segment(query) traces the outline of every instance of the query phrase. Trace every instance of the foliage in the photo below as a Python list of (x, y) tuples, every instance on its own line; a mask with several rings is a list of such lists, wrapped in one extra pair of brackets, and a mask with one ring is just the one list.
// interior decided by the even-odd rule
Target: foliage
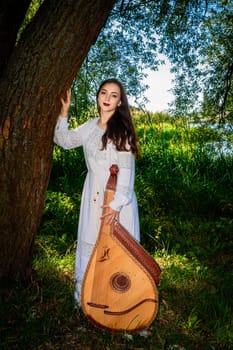
[[(186, 116), (187, 112), (200, 111), (202, 115), (214, 118), (218, 117), (223, 122), (226, 118), (231, 119), (233, 111), (232, 89), (233, 71), (233, 55), (231, 43), (233, 39), (232, 32), (233, 12), (232, 1), (226, 1), (218, 0), (214, 1), (200, 2), (196, 9), (200, 14), (194, 19), (193, 13), (190, 17), (190, 4), (185, 5), (185, 14), (184, 18), (176, 31), (168, 24), (160, 33), (165, 51), (170, 59), (174, 63), (173, 70), (176, 75), (173, 91), (176, 97), (173, 110), (176, 114)], [(178, 18), (176, 12), (170, 10), (170, 16), (177, 21)], [(179, 32), (183, 25), (185, 32)], [(171, 45), (172, 38), (174, 45)], [(169, 34), (167, 38), (165, 34)]]
[(73, 84), (73, 94), (76, 98), (73, 106), (75, 113), (70, 112), (77, 116), (79, 120), (85, 118), (88, 109), (89, 115), (93, 113), (93, 108), (95, 105), (95, 97), (97, 89), (101, 81), (113, 76), (121, 80), (127, 89), (127, 93), (133, 100), (135, 104), (144, 106), (147, 101), (143, 94), (148, 86), (143, 85), (143, 80), (145, 77), (145, 68), (156, 69), (161, 62), (158, 58), (157, 49), (157, 40), (155, 34), (155, 29), (152, 25), (151, 18), (150, 7), (142, 1), (130, 1), (132, 2), (117, 1), (116, 4), (98, 38), (96, 43), (92, 47), (87, 56)]
[(148, 1), (135, 0), (133, 1), (117, 1), (114, 9), (111, 14), (96, 43), (90, 51), (74, 83), (74, 90), (78, 107), (78, 115), (82, 116), (88, 105), (92, 109), (94, 105), (94, 96), (100, 81), (110, 76), (116, 76), (125, 84), (134, 104), (143, 108), (146, 102), (143, 93), (147, 87), (143, 83), (145, 76), (145, 67), (155, 71), (162, 62), (158, 58), (160, 53), (166, 54), (172, 64), (172, 70), (175, 75), (173, 91), (175, 99), (171, 106), (171, 110), (175, 115), (182, 116), (198, 112), (205, 116), (212, 117), (219, 116), (221, 121), (232, 117), (232, 78), (233, 74), (232, 53), (232, 1), (215, 0), (211, 1)]
[[(144, 108), (147, 101), (143, 93), (148, 88), (143, 82), (146, 75), (145, 69), (156, 70), (163, 61), (159, 58), (161, 53), (165, 54), (172, 63), (172, 70), (175, 75), (173, 91), (175, 98), (171, 106), (171, 110), (175, 115), (182, 116), (192, 113), (200, 113), (205, 116), (213, 118), (217, 116), (220, 120), (231, 119), (233, 114), (232, 99), (233, 56), (232, 49), (232, 0), (217, 0), (205, 1), (183, 0), (175, 1), (171, 0), (149, 1), (138, 0), (128, 1), (118, 0), (96, 42), (91, 48), (73, 84), (73, 100), (71, 112), (81, 122), (95, 113), (95, 93), (101, 81), (112, 76), (118, 77), (126, 87), (132, 103), (138, 107)], [(33, 0), (28, 11), (24, 22), (19, 32), (18, 38), (27, 24), (33, 17), (43, 0)]]
[[(159, 288), (160, 304), (158, 317), (148, 330), (149, 334), (147, 338), (136, 334), (131, 340), (122, 334), (116, 335), (97, 329), (88, 322), (80, 310), (75, 310), (73, 303), (73, 275), (78, 215), (81, 191), (86, 171), (81, 150), (65, 151), (56, 147), (54, 151), (54, 165), (48, 191), (43, 221), (36, 240), (34, 260), (35, 272), (28, 286), (17, 284), (10, 289), (1, 287), (1, 333), (0, 346), (2, 350), (15, 349), (125, 349), (166, 350), (170, 349), (205, 350), (230, 350), (233, 344), (231, 287), (233, 282), (232, 267), (233, 194), (233, 155), (215, 154), (204, 147), (209, 141), (221, 143), (223, 135), (216, 129), (197, 127), (189, 127), (181, 120), (169, 120), (168, 115), (157, 114), (140, 116), (137, 112), (135, 116), (141, 147), (141, 159), (137, 161), (136, 188), (139, 206), (142, 244), (156, 259), (162, 270)], [(77, 174), (83, 174), (79, 180)]]
[(37, 11), (44, 1), (45, 0), (32, 0), (30, 4), (26, 14), (23, 22), (18, 32), (17, 38), (16, 41), (17, 42), (19, 41), (21, 36), (27, 25), (28, 25), (35, 15)]

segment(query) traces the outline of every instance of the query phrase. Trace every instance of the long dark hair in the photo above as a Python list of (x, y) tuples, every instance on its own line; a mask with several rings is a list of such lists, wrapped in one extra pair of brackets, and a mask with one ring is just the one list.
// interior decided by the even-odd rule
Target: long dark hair
[(132, 119), (126, 94), (123, 86), (120, 81), (114, 78), (110, 78), (102, 82), (98, 90), (96, 95), (98, 111), (100, 112), (100, 108), (98, 104), (98, 97), (101, 90), (105, 84), (109, 83), (113, 83), (117, 85), (120, 89), (120, 97), (121, 103), (108, 121), (106, 130), (102, 138), (103, 149), (107, 148), (108, 139), (112, 141), (118, 151), (131, 151), (137, 159), (139, 156), (139, 151), (137, 143), (137, 137)]

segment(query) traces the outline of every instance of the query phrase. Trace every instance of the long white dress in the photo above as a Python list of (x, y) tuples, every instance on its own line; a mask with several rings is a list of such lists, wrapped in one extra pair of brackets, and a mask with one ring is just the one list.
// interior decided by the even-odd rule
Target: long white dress
[(80, 295), (83, 277), (91, 254), (96, 241), (100, 226), (100, 219), (102, 211), (101, 206), (103, 204), (105, 187), (110, 174), (109, 169), (112, 164), (117, 164), (119, 168), (116, 191), (114, 198), (110, 204), (111, 208), (120, 212), (119, 217), (121, 223), (132, 235), (136, 240), (140, 241), (139, 219), (137, 202), (134, 190), (135, 168), (135, 160), (132, 152), (122, 151), (117, 151), (111, 141), (107, 145), (107, 149), (102, 150), (102, 136), (105, 131), (98, 126), (98, 118), (92, 119), (75, 129), (69, 129), (69, 125), (66, 118), (59, 117), (56, 125), (54, 137), (54, 142), (65, 149), (70, 149), (82, 146), (84, 151), (84, 155), (88, 172), (85, 181), (82, 195), (78, 229), (78, 237), (75, 266), (75, 298), (77, 303), (80, 304)]

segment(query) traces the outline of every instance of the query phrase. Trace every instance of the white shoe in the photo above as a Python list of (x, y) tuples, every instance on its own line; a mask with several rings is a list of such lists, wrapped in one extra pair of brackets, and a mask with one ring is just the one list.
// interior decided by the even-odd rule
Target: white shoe
[(125, 338), (131, 341), (133, 340), (133, 336), (134, 335), (125, 333), (124, 336)]
[(144, 330), (140, 332), (139, 335), (143, 337), (147, 338), (149, 334), (148, 330)]

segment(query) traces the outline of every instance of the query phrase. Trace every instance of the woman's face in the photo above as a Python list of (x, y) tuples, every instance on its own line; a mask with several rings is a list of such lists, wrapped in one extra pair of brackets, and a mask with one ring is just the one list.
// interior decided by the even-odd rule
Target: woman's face
[(113, 83), (107, 83), (102, 86), (102, 87), (99, 92), (97, 100), (100, 108), (100, 111), (107, 112), (114, 112), (119, 105), (120, 107), (121, 101), (121, 95), (120, 88), (117, 84)]

